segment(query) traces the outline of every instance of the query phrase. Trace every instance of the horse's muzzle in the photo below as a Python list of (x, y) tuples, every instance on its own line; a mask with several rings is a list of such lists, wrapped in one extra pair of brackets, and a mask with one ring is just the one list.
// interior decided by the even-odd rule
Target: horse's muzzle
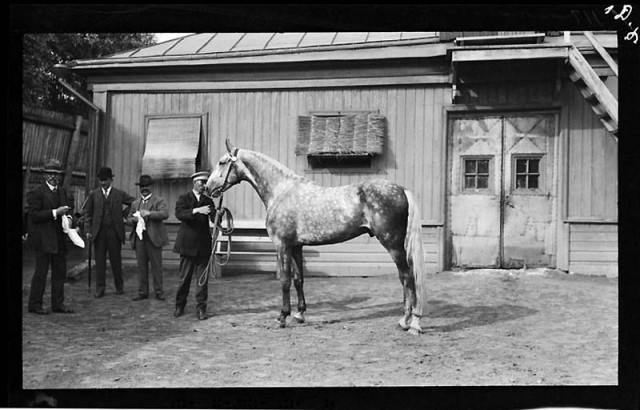
[(218, 198), (223, 192), (224, 191), (223, 186), (215, 188), (209, 192), (211, 198)]

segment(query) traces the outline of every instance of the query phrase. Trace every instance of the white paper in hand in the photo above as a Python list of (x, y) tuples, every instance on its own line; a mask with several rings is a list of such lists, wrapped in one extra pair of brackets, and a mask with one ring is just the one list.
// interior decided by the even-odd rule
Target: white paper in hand
[(62, 215), (61, 221), (64, 233), (66, 233), (74, 244), (79, 247), (84, 248), (85, 244), (83, 240), (78, 233), (77, 228), (71, 228), (72, 217), (66, 215)]
[(138, 220), (136, 226), (136, 233), (140, 239), (141, 241), (143, 238), (143, 232), (146, 228), (145, 222), (139, 211), (137, 211), (132, 215), (138, 218)]

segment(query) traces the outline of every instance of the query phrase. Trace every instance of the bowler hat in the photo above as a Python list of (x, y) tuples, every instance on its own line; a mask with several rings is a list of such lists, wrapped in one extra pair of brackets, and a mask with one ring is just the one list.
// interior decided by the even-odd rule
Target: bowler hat
[(209, 172), (205, 171), (201, 171), (193, 174), (189, 177), (194, 181), (201, 180), (207, 181), (209, 177)]
[(109, 179), (114, 177), (111, 168), (107, 167), (103, 167), (98, 171), (97, 178), (100, 180), (104, 180)]
[(44, 164), (43, 168), (43, 172), (48, 173), (63, 173), (62, 165), (60, 161), (56, 159), (50, 159)]
[(135, 183), (135, 185), (139, 185), (140, 187), (149, 186), (155, 183), (149, 175), (141, 175), (138, 183)]

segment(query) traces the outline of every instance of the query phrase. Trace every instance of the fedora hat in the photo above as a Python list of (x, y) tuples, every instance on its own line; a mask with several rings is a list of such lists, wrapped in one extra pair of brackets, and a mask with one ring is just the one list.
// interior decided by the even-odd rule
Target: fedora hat
[(60, 161), (56, 159), (48, 159), (50, 160), (46, 161), (43, 167), (43, 172), (48, 173), (63, 173), (62, 165)]
[(101, 167), (97, 174), (97, 178), (100, 180), (104, 180), (109, 179), (114, 177), (111, 168), (107, 167)]
[(209, 172), (205, 171), (201, 171), (193, 174), (189, 177), (194, 181), (201, 180), (207, 181), (209, 177)]
[(135, 183), (135, 185), (139, 185), (141, 187), (153, 185), (154, 183), (153, 179), (148, 175), (141, 175), (139, 179), (139, 182)]

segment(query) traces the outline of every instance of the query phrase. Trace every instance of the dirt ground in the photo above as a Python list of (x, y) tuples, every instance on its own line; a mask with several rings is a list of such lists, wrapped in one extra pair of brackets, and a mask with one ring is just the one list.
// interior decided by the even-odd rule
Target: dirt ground
[[(306, 278), (305, 286), (308, 309), (304, 325), (289, 320), (286, 329), (280, 329), (275, 321), (280, 308), (281, 295), (279, 282), (273, 275), (257, 274), (217, 278), (209, 283), (208, 321), (196, 320), (193, 287), (184, 317), (172, 317), (179, 269), (164, 268), (166, 300), (131, 301), (137, 290), (136, 267), (125, 265), (125, 295), (115, 295), (111, 273), (107, 272), (107, 294), (95, 300), (88, 289), (84, 273), (65, 285), (66, 303), (78, 313), (41, 316), (28, 313), (26, 306), (32, 270), (23, 268), (22, 371), (24, 389), (271, 387), (398, 386), (617, 385), (618, 344), (618, 279), (569, 275), (549, 270), (446, 272), (429, 276), (431, 296), (427, 315), (420, 320), (424, 331), (420, 336), (411, 336), (396, 325), (401, 313), (402, 290), (396, 275), (367, 278)], [(45, 307), (49, 308), (49, 285), (45, 297)], [(292, 307), (297, 305), (292, 286)]]

